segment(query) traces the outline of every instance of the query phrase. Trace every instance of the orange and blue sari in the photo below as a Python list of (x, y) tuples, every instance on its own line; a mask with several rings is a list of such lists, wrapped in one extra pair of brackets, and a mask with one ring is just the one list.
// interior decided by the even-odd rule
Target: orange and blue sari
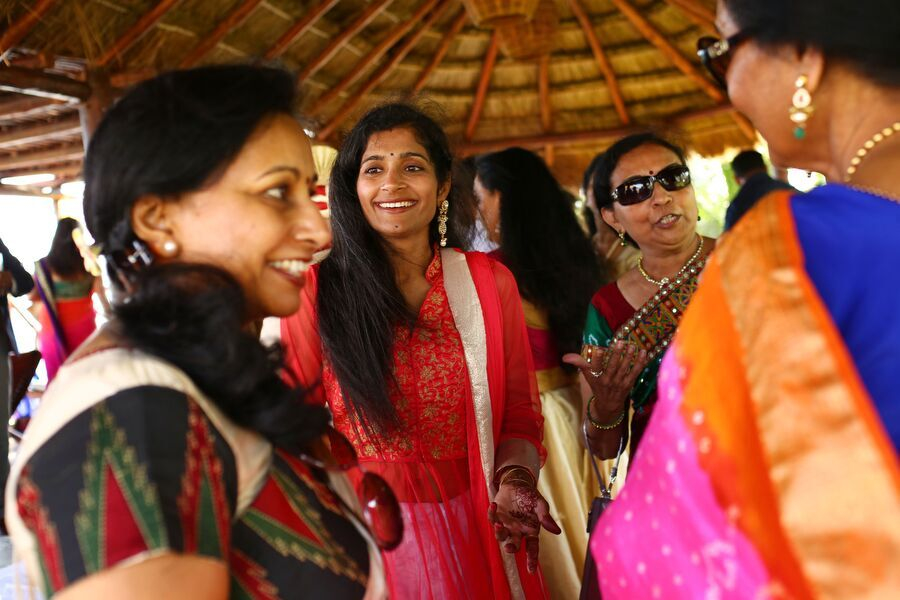
[(900, 465), (897, 452), (900, 394), (895, 384), (900, 333), (894, 284), (900, 276), (900, 204), (843, 186), (828, 185), (801, 196), (778, 191), (767, 197), (722, 240), (704, 270), (703, 279), (660, 370), (658, 402), (624, 489), (599, 521), (590, 542), (604, 598), (900, 598)]

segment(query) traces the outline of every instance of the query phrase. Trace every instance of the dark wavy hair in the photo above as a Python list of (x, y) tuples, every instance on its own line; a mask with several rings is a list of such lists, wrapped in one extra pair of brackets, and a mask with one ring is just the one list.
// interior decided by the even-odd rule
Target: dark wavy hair
[(601, 284), (601, 270), (591, 244), (577, 220), (574, 205), (574, 197), (561, 187), (541, 158), (534, 153), (522, 148), (515, 147), (480, 156), (475, 161), (478, 177), (485, 188), (500, 193), (500, 250), (503, 260), (515, 277), (522, 297), (546, 311), (553, 337), (561, 353), (578, 352), (585, 314), (593, 294)]
[(792, 44), (803, 47), (810, 46), (820, 49), (828, 58), (845, 62), (875, 83), (892, 87), (900, 87), (900, 1), (891, 0), (724, 0), (724, 4), (740, 30), (750, 31), (752, 37), (762, 45)]
[(84, 267), (84, 261), (73, 238), (73, 232), (81, 227), (76, 219), (67, 217), (59, 220), (47, 258), (48, 263), (54, 272), (62, 277), (88, 276), (89, 274)]
[[(416, 316), (408, 307), (397, 285), (385, 242), (364, 217), (356, 185), (363, 153), (372, 134), (407, 127), (426, 150), (439, 184), (450, 184), (448, 222), (448, 246), (465, 247), (468, 242), (474, 217), (474, 206), (471, 193), (452, 183), (454, 172), (454, 161), (448, 138), (439, 123), (422, 108), (405, 102), (393, 102), (372, 109), (361, 118), (346, 136), (337, 155), (330, 177), (329, 193), (333, 230), (333, 249), (320, 268), (317, 304), (320, 332), (325, 353), (331, 364), (345, 399), (363, 427), (371, 431), (388, 431), (398, 426), (396, 412), (389, 398), (388, 388), (392, 381), (393, 328), (399, 323), (413, 323)], [(439, 240), (436, 215), (430, 224), (429, 237), (432, 245)]]
[[(295, 102), (294, 79), (285, 71), (266, 67), (226, 65), (171, 72), (140, 83), (108, 111), (91, 140), (85, 162), (85, 214), (88, 227), (108, 258), (127, 250), (137, 239), (131, 225), (131, 209), (139, 197), (151, 193), (177, 203), (181, 194), (215, 183), (240, 152), (250, 136), (269, 116), (291, 113)], [(137, 347), (177, 366), (234, 422), (257, 432), (279, 447), (297, 449), (324, 432), (328, 411), (303, 403), (303, 391), (289, 386), (281, 378), (282, 359), (279, 346), (264, 347), (246, 328), (246, 298), (240, 285), (229, 273), (211, 265), (177, 263), (153, 264), (129, 274), (133, 289), (113, 310), (126, 338)]]
[[(614, 201), (611, 196), (612, 189), (610, 179), (612, 174), (622, 157), (641, 146), (648, 145), (657, 145), (673, 152), (682, 164), (686, 164), (685, 153), (681, 147), (653, 132), (640, 132), (620, 139), (613, 144), (601, 155), (595, 158), (592, 179), (594, 197), (598, 209), (611, 209)], [(638, 244), (626, 233), (625, 238), (627, 242), (634, 246)], [(604, 221), (603, 226), (610, 227)]]

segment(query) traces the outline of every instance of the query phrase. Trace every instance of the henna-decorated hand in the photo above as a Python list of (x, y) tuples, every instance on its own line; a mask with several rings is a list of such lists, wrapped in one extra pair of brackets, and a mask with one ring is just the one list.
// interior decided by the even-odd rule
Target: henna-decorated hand
[(489, 508), (488, 517), (494, 528), (497, 540), (502, 544), (504, 551), (511, 553), (517, 553), (524, 538), (528, 572), (533, 573), (537, 570), (539, 550), (539, 535), (541, 526), (554, 535), (560, 534), (561, 530), (550, 514), (548, 504), (536, 488), (518, 479), (513, 479), (508, 482), (501, 483), (494, 501)]

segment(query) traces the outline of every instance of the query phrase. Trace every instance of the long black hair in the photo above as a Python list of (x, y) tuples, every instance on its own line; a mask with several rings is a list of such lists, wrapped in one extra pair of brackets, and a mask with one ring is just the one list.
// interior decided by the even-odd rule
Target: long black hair
[[(454, 162), (448, 138), (438, 122), (422, 108), (403, 102), (393, 102), (375, 108), (365, 114), (346, 136), (337, 155), (330, 177), (329, 195), (333, 229), (333, 249), (320, 268), (317, 302), (320, 332), (325, 353), (334, 371), (345, 399), (364, 428), (373, 431), (385, 431), (395, 428), (398, 423), (396, 412), (390, 401), (388, 389), (392, 382), (392, 364), (393, 328), (400, 323), (410, 323), (415, 319), (397, 285), (385, 242), (364, 217), (356, 185), (363, 153), (372, 134), (407, 127), (425, 149), (434, 168), (439, 187), (449, 184), (448, 246), (463, 247), (467, 244), (474, 212), (470, 193), (453, 184)], [(439, 240), (436, 215), (430, 224), (429, 237), (432, 245)]]
[(576, 219), (573, 196), (563, 189), (540, 157), (524, 148), (513, 147), (502, 151), (479, 156), (475, 162), (478, 178), (486, 189), (500, 193), (500, 250), (504, 261), (515, 277), (522, 297), (547, 312), (551, 332), (561, 354), (579, 350), (584, 317), (592, 295), (601, 284), (601, 270), (589, 240)]
[(762, 45), (793, 44), (802, 47), (810, 46), (818, 48), (829, 58), (847, 62), (875, 83), (893, 87), (900, 85), (900, 2), (892, 0), (723, 0), (726, 7), (740, 30), (746, 31)]
[[(612, 189), (610, 179), (620, 160), (627, 154), (641, 146), (648, 145), (656, 145), (664, 148), (674, 153), (678, 157), (680, 164), (686, 164), (685, 153), (681, 147), (653, 132), (647, 131), (633, 134), (620, 139), (614, 143), (601, 155), (595, 158), (593, 165), (592, 183), (594, 196), (598, 211), (604, 208), (611, 209), (614, 202), (611, 195)], [(626, 233), (625, 240), (637, 248), (637, 243)], [(604, 220), (603, 226), (610, 227)]]
[[(154, 194), (176, 203), (181, 194), (215, 183), (243, 148), (248, 138), (269, 116), (291, 113), (294, 103), (294, 79), (285, 71), (263, 67), (230, 65), (171, 72), (141, 83), (115, 104), (104, 117), (90, 143), (85, 162), (85, 214), (88, 227), (110, 261), (140, 243), (131, 226), (131, 208), (142, 195)], [(114, 306), (115, 316), (130, 343), (179, 367), (234, 422), (257, 432), (278, 446), (295, 449), (321, 434), (327, 421), (326, 410), (302, 403), (303, 391), (289, 387), (280, 376), (282, 360), (279, 346), (265, 347), (246, 329), (246, 298), (240, 285), (231, 274), (214, 266), (174, 262), (167, 264), (153, 263), (126, 273), (132, 285), (125, 301)]]
[(86, 276), (90, 274), (84, 269), (84, 261), (74, 240), (73, 232), (81, 227), (76, 219), (68, 217), (59, 220), (51, 245), (47, 260), (52, 270), (57, 274), (63, 277), (74, 277), (78, 275)]

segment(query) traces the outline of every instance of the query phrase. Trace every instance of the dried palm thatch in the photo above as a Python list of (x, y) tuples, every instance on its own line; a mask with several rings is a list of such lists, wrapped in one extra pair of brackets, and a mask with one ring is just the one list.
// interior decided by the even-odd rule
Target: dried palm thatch
[[(517, 59), (499, 31), (474, 25), (472, 0), (105, 0), (0, 0), (0, 51), (5, 63), (0, 70), (0, 176), (47, 169), (66, 177), (75, 177), (82, 152), (81, 135), (73, 125), (78, 112), (97, 115), (101, 98), (166, 69), (233, 61), (275, 61), (298, 74), (299, 110), (312, 120), (317, 142), (333, 146), (361, 113), (377, 103), (400, 97), (424, 97), (442, 108), (446, 128), (463, 154), (518, 145), (540, 150), (562, 180), (573, 184), (591, 158), (619, 136), (637, 129), (666, 125), (696, 152), (717, 154), (729, 146), (747, 145), (754, 133), (702, 71), (694, 55), (695, 40), (712, 29), (713, 0), (545, 0), (559, 15), (551, 50), (536, 61)], [(539, 15), (531, 27), (544, 27), (548, 19)], [(517, 33), (526, 48), (540, 45)]]
[(479, 27), (496, 27), (530, 21), (534, 17), (537, 6), (539, 0), (462, 0), (474, 24)]
[(519, 23), (501, 25), (497, 27), (500, 49), (506, 57), (516, 60), (525, 61), (533, 60), (549, 54), (553, 51), (555, 44), (555, 37), (559, 23), (559, 15), (554, 0), (540, 0), (532, 19)]

